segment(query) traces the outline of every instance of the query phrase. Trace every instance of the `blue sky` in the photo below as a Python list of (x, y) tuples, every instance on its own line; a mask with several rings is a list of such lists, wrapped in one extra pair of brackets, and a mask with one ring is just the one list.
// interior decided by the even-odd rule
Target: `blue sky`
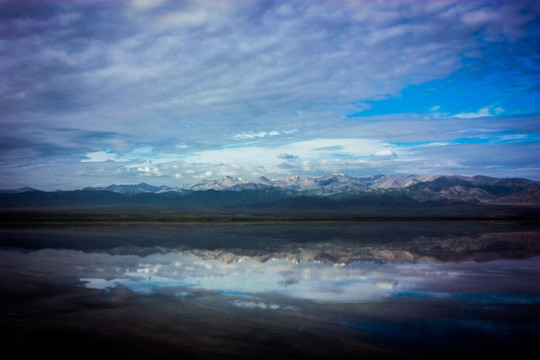
[(49, 190), (141, 182), (175, 185), (226, 176), (279, 178), (290, 175), (317, 176), (337, 171), (361, 177), (376, 174), (461, 174), (540, 179), (539, 134), (540, 7), (537, 1), (74, 1), (0, 1), (0, 189), (30, 186)]

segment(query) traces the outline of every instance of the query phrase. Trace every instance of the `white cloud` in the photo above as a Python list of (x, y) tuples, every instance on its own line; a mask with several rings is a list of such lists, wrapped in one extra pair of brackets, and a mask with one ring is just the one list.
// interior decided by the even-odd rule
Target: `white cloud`
[(132, 0), (131, 4), (136, 10), (143, 11), (152, 9), (157, 7), (161, 5), (167, 1), (165, 0)]
[(177, 144), (176, 143), (175, 148), (177, 148), (182, 150), (185, 149), (192, 147), (182, 142)]
[(292, 130), (286, 130), (282, 131), (283, 134), (290, 135), (298, 132), (298, 130), (294, 129), (290, 129)]
[(163, 176), (165, 175), (158, 167), (154, 166), (148, 166), (144, 167), (141, 167), (137, 168), (137, 172), (138, 172), (140, 176)]
[(489, 106), (481, 109), (476, 112), (469, 112), (461, 113), (454, 115), (457, 118), (472, 118), (489, 117), (493, 116), (491, 113)]
[(496, 107), (490, 106), (492, 107), (486, 107), (482, 108), (476, 112), (467, 112), (461, 113), (454, 115), (454, 117), (459, 118), (472, 118), (491, 117), (502, 114), (505, 110), (501, 107)]
[(237, 140), (241, 140), (258, 138), (262, 138), (270, 136), (276, 136), (281, 134), (277, 131), (273, 130), (271, 131), (261, 131), (256, 133), (254, 132), (244, 132), (233, 135), (233, 139)]
[(295, 161), (299, 160), (299, 157), (295, 155), (284, 153), (282, 153), (278, 155), (278, 158), (281, 159), (289, 161)]
[[(460, 92), (460, 82), (447, 82), (475, 56), (470, 76), (490, 82), (494, 71), (503, 68), (517, 69), (512, 89), (534, 81), (536, 48), (530, 48), (537, 36), (532, 25), (539, 7), (532, 1), (485, 3), (460, 1), (416, 2), (317, 1), (313, 2), (221, 1), (136, 1), (130, 2), (72, 2), (69, 6), (35, 1), (25, 7), (14, 1), (3, 4), (13, 17), (2, 18), (4, 56), (0, 65), (3, 78), (0, 105), (2, 112), (0, 159), (4, 159), (0, 179), (5, 182), (47, 181), (50, 186), (60, 186), (57, 173), (97, 172), (97, 165), (115, 181), (129, 179), (128, 175), (150, 173), (136, 170), (155, 167), (172, 179), (180, 172), (188, 182), (194, 174), (252, 171), (287, 171), (278, 167), (280, 153), (293, 154), (307, 163), (288, 170), (356, 169), (376, 163), (373, 155), (397, 153), (401, 162), (408, 154), (388, 144), (394, 141), (447, 142), (445, 135), (464, 127), (440, 107), (432, 107), (425, 118), (445, 120), (437, 123), (415, 123), (397, 113), (394, 119), (373, 116), (364, 123), (345, 118), (347, 114), (364, 109), (379, 100), (407, 94), (402, 89), (436, 79)], [(457, 119), (503, 118), (511, 109), (503, 97), (478, 110), (453, 110)], [(535, 132), (515, 120), (507, 128), (520, 133)], [(31, 175), (46, 162), (56, 170), (39, 177)], [(227, 148), (234, 142), (260, 142), (260, 146), (235, 149)], [(378, 139), (353, 143), (327, 140), (345, 138)], [(113, 177), (118, 168), (127, 166), (124, 177)], [(46, 6), (46, 21), (33, 15), (39, 13)], [(169, 163), (177, 163), (180, 169), (167, 169)], [(67, 28), (90, 30), (65, 33)], [(82, 160), (72, 154), (85, 154)]]
[(130, 159), (127, 159), (116, 153), (112, 152), (109, 148), (108, 150), (93, 152), (89, 152), (84, 155), (84, 158), (79, 161), (84, 162), (103, 162), (108, 161), (123, 162), (130, 161)]
[(199, 11), (191, 11), (187, 12), (183, 11), (176, 12), (170, 13), (162, 17), (156, 25), (159, 27), (169, 28), (170, 27), (193, 26), (203, 25), (208, 19), (208, 15), (206, 13)]
[(227, 20), (232, 7), (228, 2), (222, 1), (197, 1), (193, 2), (185, 2), (186, 6), (179, 10), (171, 9), (163, 15), (162, 15), (151, 25), (160, 30), (164, 30), (188, 28), (204, 26), (221, 26), (221, 24)]
[[(183, 159), (188, 163), (201, 163), (205, 164), (220, 163), (225, 159), (230, 163), (244, 163), (275, 164), (277, 159), (281, 159), (284, 154), (294, 154), (298, 157), (307, 160), (315, 161), (343, 157), (355, 158), (368, 157), (372, 154), (385, 148), (391, 148), (391, 145), (380, 140), (366, 139), (343, 138), (331, 139), (318, 138), (318, 139), (299, 141), (281, 145), (269, 147), (258, 145), (248, 145), (240, 147), (229, 147), (192, 153)], [(321, 149), (329, 149), (322, 152)]]
[[(109, 149), (103, 151), (91, 152), (85, 154), (83, 159), (79, 162), (100, 162), (111, 161), (123, 163), (131, 163), (126, 165), (126, 167), (138, 168), (149, 163), (155, 165), (164, 164), (179, 160), (185, 156), (185, 152), (179, 153), (168, 153), (155, 151), (153, 147), (149, 146), (135, 148), (128, 152), (122, 154), (116, 153)], [(182, 147), (183, 150), (189, 147)]]
[(496, 107), (493, 109), (493, 113), (496, 115), (502, 114), (505, 110), (504, 108), (500, 107)]
[(527, 134), (513, 134), (509, 135), (505, 135), (501, 136), (500, 137), (499, 139), (504, 141), (519, 140), (526, 139), (530, 136)]
[(397, 155), (395, 152), (389, 149), (385, 149), (387, 150), (381, 150), (374, 153), (375, 156), (378, 157), (396, 157)]
[[(373, 154), (379, 153), (379, 157), (395, 158), (395, 146), (379, 140), (369, 139), (339, 138), (331, 139), (318, 138), (312, 140), (298, 141), (286, 144), (271, 146), (266, 146), (258, 144), (246, 145), (240, 147), (235, 146), (189, 153), (183, 160), (184, 168), (196, 168), (205, 167), (213, 170), (213, 174), (228, 174), (237, 175), (247, 178), (253, 178), (259, 175), (283, 175), (303, 173), (312, 171), (324, 173), (341, 171), (345, 168), (351, 171), (368, 164), (377, 162), (373, 158)], [(193, 178), (207, 178), (212, 175), (202, 174)]]

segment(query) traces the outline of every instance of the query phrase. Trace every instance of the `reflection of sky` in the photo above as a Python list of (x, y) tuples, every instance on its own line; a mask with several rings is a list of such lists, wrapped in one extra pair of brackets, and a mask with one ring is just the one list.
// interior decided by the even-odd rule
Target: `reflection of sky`
[(399, 288), (410, 288), (422, 280), (412, 275), (400, 275), (397, 267), (390, 265), (380, 265), (369, 263), (358, 263), (345, 266), (336, 266), (312, 262), (293, 264), (276, 259), (261, 263), (251, 259), (234, 263), (223, 263), (217, 260), (202, 260), (190, 255), (167, 254), (167, 255), (153, 255), (143, 259), (134, 271), (127, 271), (117, 277), (107, 280), (99, 278), (81, 278), (87, 288), (107, 289), (123, 286), (140, 293), (148, 293), (157, 288), (175, 287), (208, 290), (233, 295), (277, 294), (297, 298), (321, 301), (342, 301), (347, 302), (379, 298), (389, 296)]
[[(108, 291), (121, 286), (141, 294), (149, 294), (160, 289), (174, 289), (179, 296), (185, 296), (195, 290), (204, 290), (231, 295), (256, 295), (269, 294), (323, 302), (354, 302), (369, 301), (393, 297), (402, 298), (410, 297), (445, 298), (471, 302), (504, 303), (540, 303), (540, 288), (536, 285), (540, 270), (537, 258), (521, 260), (501, 260), (483, 263), (451, 264), (412, 263), (390, 264), (378, 264), (366, 262), (357, 262), (342, 266), (311, 262), (293, 264), (276, 259), (262, 263), (249, 258), (239, 262), (225, 263), (218, 260), (204, 260), (192, 255), (172, 253), (151, 255), (146, 257), (89, 253), (69, 250), (51, 250), (47, 249), (25, 254), (11, 251), (0, 251), (0, 262), (3, 268), (3, 275), (8, 277), (18, 272), (32, 275), (37, 279), (56, 279), (53, 281), (74, 281), (86, 287)], [(263, 304), (247, 302), (240, 305), (249, 307), (270, 306)]]

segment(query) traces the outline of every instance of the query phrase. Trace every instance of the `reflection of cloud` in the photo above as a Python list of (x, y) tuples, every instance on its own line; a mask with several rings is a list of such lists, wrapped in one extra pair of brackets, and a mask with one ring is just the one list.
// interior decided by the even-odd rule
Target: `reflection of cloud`
[(397, 286), (398, 282), (394, 281), (381, 281), (376, 284), (377, 288), (384, 290), (392, 290)]
[[(396, 280), (386, 280), (397, 276), (393, 267), (380, 266), (369, 263), (357, 263), (349, 265), (339, 266), (308, 262), (298, 263), (290, 263), (280, 260), (272, 260), (262, 263), (249, 258), (240, 262), (223, 263), (217, 260), (202, 260), (194, 256), (174, 254), (166, 254), (166, 262), (163, 255), (153, 255), (146, 257), (144, 263), (138, 262), (136, 271), (126, 272), (121, 276), (108, 280), (97, 278), (81, 278), (86, 287), (107, 290), (120, 286), (128, 288), (138, 293), (147, 294), (157, 289), (172, 287), (178, 287), (184, 289), (203, 289), (230, 295), (252, 295), (268, 293), (279, 294), (296, 298), (324, 301), (346, 301), (376, 299), (387, 296), (398, 285)], [(255, 309), (273, 309), (269, 304), (257, 302), (239, 302), (234, 306)], [(402, 279), (403, 283), (407, 283), (407, 279)]]
[(236, 300), (232, 302), (233, 306), (245, 309), (251, 309), (272, 310), (278, 310), (282, 307), (281, 306), (277, 304), (257, 301), (246, 301)]
[(172, 278), (156, 276), (143, 276), (145, 277), (123, 278), (117, 278), (109, 280), (98, 278), (81, 278), (80, 281), (82, 281), (87, 288), (103, 290), (107, 291), (120, 286), (125, 287), (135, 292), (143, 294), (149, 294), (158, 289), (174, 287), (184, 287), (183, 283)]
[[(540, 294), (535, 290), (538, 273), (536, 265), (537, 258), (522, 260), (447, 265), (402, 263), (398, 264), (378, 264), (370, 262), (355, 262), (341, 267), (315, 262), (288, 263), (281, 260), (270, 260), (264, 263), (247, 258), (240, 262), (223, 263), (217, 260), (203, 260), (195, 256), (173, 253), (149, 255), (145, 257), (86, 253), (68, 250), (41, 250), (25, 254), (9, 251), (0, 251), (0, 263), (7, 283), (13, 282), (23, 267), (26, 274), (41, 276), (24, 276), (25, 281), (67, 281), (71, 283), (77, 278), (85, 287), (107, 291), (121, 286), (141, 294), (150, 294), (157, 290), (169, 288), (184, 297), (197, 289), (235, 296), (255, 296), (270, 294), (299, 299), (329, 302), (350, 302), (373, 301), (395, 296), (409, 296), (450, 297), (462, 301), (489, 302), (540, 303)], [(233, 304), (233, 306), (255, 309), (277, 309), (272, 302), (249, 298)], [(523, 295), (514, 293), (516, 278), (524, 289), (529, 289), (531, 293)], [(474, 288), (474, 294), (470, 294), (470, 288)], [(516, 276), (515, 268), (521, 269)]]
[[(203, 289), (231, 295), (279, 294), (296, 298), (324, 301), (346, 301), (375, 299), (388, 296), (390, 291), (397, 287), (397, 281), (388, 279), (400, 276), (393, 267), (376, 265), (371, 263), (355, 263), (350, 265), (336, 266), (315, 262), (290, 263), (280, 260), (271, 260), (263, 263), (247, 258), (243, 261), (224, 263), (217, 260), (202, 260), (194, 256), (170, 253), (165, 255), (156, 254), (146, 257), (143, 262), (135, 258), (134, 270), (124, 272), (121, 276), (116, 272), (108, 280), (101, 277), (81, 277), (85, 287), (106, 290), (121, 286), (142, 294), (148, 294), (157, 289), (175, 287), (185, 289)], [(270, 308), (268, 304), (254, 303), (239, 303), (234, 306), (242, 306), (248, 308)], [(101, 271), (95, 275), (107, 276), (111, 271), (103, 264)], [(407, 283), (407, 279), (402, 279), (403, 283)]]
[(283, 280), (279, 282), (280, 284), (285, 286), (299, 283), (299, 279), (298, 278), (294, 278), (290, 277), (288, 278)]
[(83, 282), (85, 287), (93, 289), (106, 290), (116, 287), (116, 285), (114, 281), (110, 281), (105, 279), (95, 278), (82, 278), (79, 280)]

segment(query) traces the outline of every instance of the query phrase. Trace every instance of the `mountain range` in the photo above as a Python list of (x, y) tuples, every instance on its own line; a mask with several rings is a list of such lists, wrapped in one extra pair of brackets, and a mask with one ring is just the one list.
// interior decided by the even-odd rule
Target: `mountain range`
[(137, 208), (152, 207), (180, 209), (247, 209), (259, 211), (348, 211), (381, 209), (394, 210), (439, 208), (454, 205), (505, 205), (535, 207), (540, 206), (540, 182), (521, 178), (498, 178), (481, 176), (444, 175), (420, 176), (378, 175), (360, 178), (342, 174), (331, 174), (318, 177), (289, 176), (282, 179), (270, 179), (261, 177), (251, 180), (227, 176), (216, 180), (204, 180), (194, 184), (175, 187), (155, 186), (144, 183), (133, 185), (112, 185), (105, 187), (88, 187), (80, 190), (48, 192), (27, 188), (0, 191), (0, 208), (6, 209), (21, 208), (89, 207), (97, 206)]
[[(367, 193), (376, 194), (387, 193), (401, 193), (418, 201), (435, 200), (445, 200), (490, 203), (535, 204), (539, 203), (539, 196), (540, 182), (521, 178), (498, 178), (483, 176), (443, 175), (422, 176), (414, 175), (405, 176), (395, 175), (377, 175), (369, 177), (358, 178), (343, 174), (330, 174), (325, 176), (315, 177), (289, 176), (282, 179), (269, 179), (265, 177), (261, 177), (251, 180), (228, 176), (223, 177), (216, 180), (203, 180), (194, 184), (182, 185), (177, 187), (159, 186), (154, 186), (144, 183), (133, 185), (112, 185), (105, 187), (87, 187), (82, 190), (89, 191), (109, 191), (122, 194), (130, 194), (153, 193), (158, 194), (170, 192), (185, 194), (197, 191), (235, 191), (256, 190), (270, 188), (295, 191), (302, 195), (309, 196), (326, 196), (349, 195)], [(27, 187), (20, 189), (6, 191), (15, 193), (35, 190)]]

